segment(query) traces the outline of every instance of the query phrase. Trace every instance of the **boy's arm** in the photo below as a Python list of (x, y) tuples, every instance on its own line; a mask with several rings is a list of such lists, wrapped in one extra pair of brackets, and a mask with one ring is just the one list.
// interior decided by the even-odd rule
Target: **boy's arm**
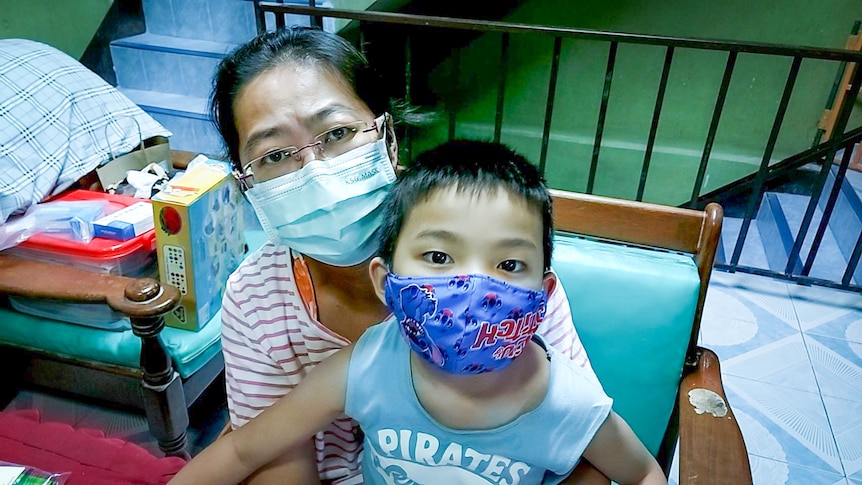
[(625, 421), (612, 410), (585, 451), (583, 456), (600, 471), (612, 480), (620, 484), (667, 484), (667, 479), (656, 461), (640, 441)]
[(198, 455), (171, 480), (172, 485), (193, 484), (219, 484), (234, 485), (247, 477), (259, 468), (286, 453), (294, 447), (303, 445), (318, 431), (334, 420), (343, 411), (348, 363), (352, 350), (352, 345), (338, 352), (318, 365), (297, 387), (269, 408), (242, 427), (224, 435)]

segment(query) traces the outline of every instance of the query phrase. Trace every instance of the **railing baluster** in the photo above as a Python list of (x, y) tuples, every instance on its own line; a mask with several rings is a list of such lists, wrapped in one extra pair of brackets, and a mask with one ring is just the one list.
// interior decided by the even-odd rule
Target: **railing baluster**
[[(455, 93), (451, 97), (457, 101), (459, 92), (458, 87), (460, 80), (461, 49), (455, 49), (452, 60), (453, 64), (452, 74), (450, 84), (453, 88), (452, 92)], [(449, 115), (448, 140), (452, 141), (455, 137), (456, 127), (456, 114), (457, 106), (455, 102), (449, 101)]]
[(540, 171), (544, 175), (546, 167), (547, 154), (554, 106), (555, 93), (560, 61), (562, 37), (555, 37), (554, 42), (550, 75), (544, 122), (539, 164)]
[[(831, 189), (827, 198), (826, 206), (822, 209), (822, 216), (813, 240), (801, 272), (802, 275), (807, 276), (809, 275), (818, 251), (830, 220), (844, 180), (848, 166), (852, 157), (852, 145), (848, 146), (844, 146), (844, 152)], [(816, 204), (820, 201), (812, 199)]]
[(655, 141), (668, 80), (674, 52), (674, 46), (667, 46), (663, 68), (658, 89), (650, 130), (646, 147), (644, 157), (636, 199), (638, 201), (642, 201)]
[(858, 266), (860, 259), (862, 256), (862, 231), (860, 234), (855, 244), (854, 249), (848, 261), (848, 265), (842, 278), (842, 285), (849, 286), (850, 282), (854, 275)]
[(494, 141), (499, 142), (501, 138), (501, 134), (505, 97), (507, 68), (509, 55), (509, 32), (504, 32), (501, 36), (501, 49), (500, 70), (495, 119), (494, 134)]
[[(323, 19), (320, 15), (315, 15), (310, 17), (310, 25), (323, 29)], [(315, 0), (308, 0), (308, 6), (313, 8), (316, 7)]]
[(604, 84), (597, 125), (590, 168), (585, 192), (588, 194), (593, 194), (594, 185), (597, 171), (597, 167), (604, 127), (612, 81), (618, 44), (616, 41), (612, 41), (610, 44)]
[[(844, 132), (862, 83), (862, 69), (857, 62), (854, 66), (851, 84), (835, 122), (827, 153), (814, 188), (807, 208), (791, 249), (785, 271), (788, 274), (792, 273), (794, 263), (799, 256), (802, 245), (810, 227), (823, 188), (836, 153), (840, 146), (840, 140)], [(809, 253), (815, 252), (822, 238), (821, 229), (815, 235), (816, 246), (812, 245)], [(829, 203), (834, 206), (831, 194), (826, 208), (829, 208)], [(814, 258), (807, 258), (805, 266), (810, 266), (808, 260)], [(823, 220), (827, 219), (825, 209)], [(804, 277), (809, 273), (803, 272)]]
[(701, 160), (689, 203), (689, 207), (695, 207), (697, 198), (701, 192), (708, 163), (720, 120), (738, 53), (735, 51), (729, 51), (728, 56), (722, 81), (716, 101), (712, 119), (710, 125)]
[(795, 84), (801, 64), (803, 58), (796, 56), (793, 60), (786, 81), (783, 93), (778, 107), (760, 166), (747, 205), (741, 228), (736, 241), (730, 262), (731, 269), (738, 264), (751, 223), (762, 199), (766, 176), (775, 146)]
[[(409, 107), (412, 103), (411, 89), (412, 83), (412, 53), (411, 36), (408, 32), (405, 36), (405, 88), (404, 101)], [(413, 143), (413, 139), (411, 127), (407, 126), (405, 130), (405, 148), (407, 155), (407, 164), (412, 163)]]
[(266, 12), (260, 7), (259, 2), (255, 1), (253, 3), (255, 20), (256, 24), (257, 32), (259, 34), (266, 32), (266, 23), (265, 18)]

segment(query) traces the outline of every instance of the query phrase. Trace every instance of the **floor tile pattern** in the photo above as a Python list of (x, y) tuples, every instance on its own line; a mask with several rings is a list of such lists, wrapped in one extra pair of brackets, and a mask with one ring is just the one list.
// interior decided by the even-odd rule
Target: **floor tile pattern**
[(747, 446), (755, 484), (832, 484), (853, 485), (862, 479), (862, 330), (862, 296), (858, 293), (797, 285), (759, 276), (714, 272), (704, 311), (700, 343), (719, 354), (728, 400), (737, 417)]

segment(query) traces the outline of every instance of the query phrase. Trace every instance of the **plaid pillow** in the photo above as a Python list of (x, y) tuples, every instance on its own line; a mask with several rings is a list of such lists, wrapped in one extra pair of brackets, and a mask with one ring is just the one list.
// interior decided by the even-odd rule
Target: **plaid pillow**
[(156, 135), (171, 136), (167, 130), (115, 88), (65, 53), (44, 44), (24, 39), (0, 39), (0, 223), (5, 222), (10, 215), (20, 212), (50, 196), (60, 193), (86, 174), (116, 156), (131, 151), (143, 140)]

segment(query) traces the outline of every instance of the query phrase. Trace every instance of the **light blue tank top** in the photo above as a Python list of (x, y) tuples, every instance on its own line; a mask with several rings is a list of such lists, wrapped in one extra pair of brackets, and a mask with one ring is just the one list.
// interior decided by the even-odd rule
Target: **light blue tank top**
[(345, 413), (359, 422), (364, 432), (363, 473), (365, 485), (418, 483), (471, 484), (520, 484), (559, 483), (574, 467), (610, 411), (612, 400), (583, 374), (582, 369), (551, 347), (548, 352), (551, 366), (548, 392), (543, 402), (534, 410), (501, 427), (487, 430), (458, 430), (441, 425), (426, 412), (417, 399), (411, 378), (410, 351), (394, 318), (368, 329), (356, 343), (348, 369)]

